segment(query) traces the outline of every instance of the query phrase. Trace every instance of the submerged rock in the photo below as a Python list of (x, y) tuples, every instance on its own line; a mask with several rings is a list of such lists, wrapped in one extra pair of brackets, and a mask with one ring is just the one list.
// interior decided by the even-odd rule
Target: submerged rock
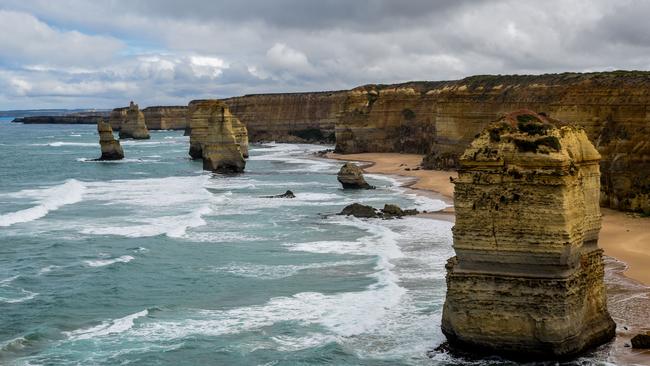
[(418, 210), (414, 209), (402, 210), (399, 206), (392, 204), (386, 204), (382, 210), (377, 210), (371, 206), (354, 203), (347, 206), (338, 214), (341, 215), (349, 215), (361, 218), (377, 218), (388, 219), (399, 218), (405, 216), (418, 214)]
[(139, 109), (138, 105), (133, 103), (132, 100), (128, 109), (126, 112), (126, 118), (120, 129), (119, 134), (120, 139), (126, 138), (139, 139), (149, 139), (150, 137), (149, 132), (145, 123), (145, 118), (143, 113)]
[(354, 203), (347, 206), (338, 214), (341, 215), (354, 216), (360, 218), (373, 218), (380, 217), (376, 209), (370, 206), (364, 205), (358, 203)]
[(292, 191), (290, 190), (288, 190), (283, 194), (268, 196), (262, 196), (262, 198), (294, 198), (296, 197)]
[(375, 187), (370, 185), (365, 181), (362, 170), (355, 164), (350, 162), (346, 162), (341, 168), (338, 173), (337, 178), (342, 185), (344, 189), (374, 189)]
[(101, 157), (97, 160), (120, 160), (124, 158), (124, 153), (119, 141), (114, 138), (112, 129), (110, 124), (102, 120), (97, 123), (97, 128), (99, 135), (99, 140), (101, 148)]
[(599, 164), (600, 156), (583, 131), (527, 110), (522, 110), (508, 115), (486, 128), (471, 144), (460, 158), (459, 178), (455, 179), (454, 200), (456, 219), (453, 233), (455, 256), (447, 262), (447, 294), (442, 316), (442, 331), (453, 346), (470, 350), (539, 360), (568, 357), (610, 340), (615, 335), (615, 325), (608, 312), (603, 281), (604, 267), (601, 250), (597, 245), (601, 216), (598, 203), (600, 185)]
[(646, 332), (646, 333), (639, 334), (633, 337), (631, 340), (632, 347), (638, 349), (650, 349), (650, 332)]
[[(203, 169), (215, 172), (224, 173), (236, 173), (243, 172), (246, 164), (234, 131), (232, 125), (233, 118), (225, 105), (219, 102), (210, 104), (207, 108), (209, 110), (208, 114), (205, 140), (201, 145), (203, 164)], [(192, 130), (194, 134), (194, 127)]]

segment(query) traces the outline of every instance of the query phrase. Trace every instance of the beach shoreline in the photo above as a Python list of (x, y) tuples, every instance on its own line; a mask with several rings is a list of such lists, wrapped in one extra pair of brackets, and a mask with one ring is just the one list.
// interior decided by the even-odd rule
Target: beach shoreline
[[(612, 257), (626, 264), (627, 268), (623, 273), (629, 278), (646, 286), (650, 286), (650, 228), (650, 218), (643, 218), (636, 215), (606, 208), (600, 208), (603, 216), (602, 226), (599, 238), (599, 246), (603, 249), (606, 256)], [(403, 185), (416, 193), (443, 200), (446, 204), (453, 205), (453, 184), (450, 180), (457, 177), (456, 171), (419, 170), (422, 154), (377, 153), (341, 154), (327, 153), (326, 158), (338, 160), (364, 162), (363, 169), (366, 173), (395, 175), (412, 178), (413, 181)], [(452, 221), (454, 211), (451, 207), (435, 214), (439, 215), (450, 216)]]
[[(643, 218), (636, 215), (601, 207), (603, 218), (599, 241), (599, 246), (604, 250), (606, 267), (605, 281), (608, 293), (608, 306), (610, 313), (617, 323), (617, 335), (615, 340), (604, 347), (611, 347), (609, 353), (611, 359), (619, 364), (641, 365), (650, 363), (650, 350), (636, 350), (629, 348), (630, 339), (639, 332), (650, 331), (650, 323), (647, 315), (650, 310), (650, 242), (650, 218)], [(423, 156), (416, 154), (384, 153), (369, 153), (347, 154), (327, 153), (324, 157), (329, 159), (359, 162), (365, 173), (391, 175), (412, 178), (401, 186), (413, 193), (442, 200), (451, 206), (441, 211), (419, 214), (419, 216), (454, 222), (456, 217), (453, 208), (453, 184), (450, 180), (457, 177), (456, 171), (445, 171), (425, 170), (418, 168)]]

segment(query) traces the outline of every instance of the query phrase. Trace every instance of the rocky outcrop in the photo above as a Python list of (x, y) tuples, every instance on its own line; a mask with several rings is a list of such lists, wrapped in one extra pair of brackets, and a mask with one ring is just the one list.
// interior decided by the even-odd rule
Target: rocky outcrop
[(109, 117), (109, 123), (114, 131), (119, 131), (126, 120), (127, 114), (129, 107), (119, 107), (121, 108), (116, 108), (111, 111)]
[(146, 127), (150, 130), (185, 130), (187, 124), (186, 117), (188, 106), (153, 106), (143, 109), (142, 111), (144, 115)]
[(342, 166), (337, 175), (337, 179), (342, 185), (344, 189), (374, 189), (375, 187), (370, 185), (366, 182), (361, 169), (355, 163), (347, 162)]
[(346, 97), (347, 91), (288, 93), (249, 95), (224, 99), (231, 112), (240, 119), (248, 129), (249, 138), (253, 141), (302, 142), (334, 142), (334, 125), (338, 119)]
[(345, 100), (342, 114), (336, 125), (336, 151), (343, 153), (380, 152), (403, 152), (427, 154), (423, 164), (430, 169), (458, 168), (458, 158), (477, 133), (503, 113), (521, 108), (543, 111), (550, 117), (575, 123), (583, 127), (589, 138), (602, 155), (601, 168), (602, 175), (601, 202), (604, 206), (625, 210), (650, 210), (650, 72), (622, 72), (618, 71), (601, 73), (494, 76), (475, 76), (456, 81), (434, 82), (412, 82), (394, 85), (368, 85), (351, 90)]
[(604, 269), (601, 250), (597, 245), (601, 217), (598, 203), (599, 189), (599, 154), (582, 129), (556, 121), (534, 112), (524, 110), (509, 114), (483, 130), (460, 157), (459, 177), (455, 181), (454, 198), (456, 221), (453, 231), (455, 256), (447, 263), (447, 295), (442, 317), (442, 330), (452, 345), (495, 353), (537, 359), (566, 357), (607, 341), (614, 336), (615, 325), (608, 313), (603, 281)]
[(417, 209), (409, 209), (403, 210), (398, 206), (394, 204), (385, 204), (383, 209), (379, 210), (374, 208), (374, 207), (357, 203), (353, 203), (353, 204), (346, 206), (338, 215), (354, 216), (360, 218), (376, 218), (389, 219), (400, 218), (405, 216), (416, 215), (419, 213)]
[(129, 107), (126, 113), (126, 119), (122, 125), (119, 132), (119, 138), (121, 139), (125, 138), (140, 139), (149, 139), (150, 137), (149, 132), (145, 123), (144, 115), (139, 109), (138, 105), (131, 102)]
[(237, 122), (224, 103), (218, 100), (203, 100), (190, 102), (188, 117), (191, 126), (190, 147), (190, 155), (195, 159), (198, 153), (202, 157), (204, 170), (222, 173), (233, 173), (242, 172), (245, 167), (245, 161), (241, 149), (242, 144), (241, 133), (237, 133), (232, 124)]
[[(194, 100), (189, 103), (187, 116), (186, 116), (190, 134), (190, 147), (189, 154), (194, 160), (202, 157), (203, 146), (208, 136), (208, 129), (210, 118), (217, 118), (212, 114), (217, 113), (219, 118), (228, 119), (228, 123), (232, 128), (235, 138), (243, 157), (248, 157), (248, 134), (246, 126), (239, 121), (229, 110), (226, 104), (219, 100)], [(221, 110), (224, 110), (223, 117), (221, 117)]]
[(631, 339), (631, 344), (633, 348), (640, 349), (650, 349), (650, 330), (649, 332), (638, 334)]
[(291, 199), (296, 197), (294, 193), (290, 190), (287, 190), (285, 193), (277, 195), (267, 196), (262, 196), (262, 198), (287, 198)]
[(109, 123), (102, 120), (97, 123), (97, 128), (99, 135), (99, 139), (101, 150), (101, 157), (97, 160), (120, 160), (124, 158), (124, 153), (119, 141), (114, 138), (112, 129)]

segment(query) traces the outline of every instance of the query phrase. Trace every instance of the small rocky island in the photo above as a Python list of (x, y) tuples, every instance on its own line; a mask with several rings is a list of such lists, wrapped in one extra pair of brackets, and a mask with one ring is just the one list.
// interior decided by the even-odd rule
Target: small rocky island
[(452, 347), (524, 358), (551, 359), (568, 357), (610, 340), (615, 335), (615, 325), (608, 312), (603, 280), (604, 270), (602, 251), (597, 244), (601, 221), (599, 202), (600, 177), (599, 166), (600, 156), (582, 129), (546, 117), (528, 110), (521, 110), (505, 116), (482, 131), (461, 156), (459, 176), (455, 181), (454, 197), (456, 218), (453, 234), (455, 255), (447, 264), (447, 295), (442, 317), (442, 329)]
[(222, 173), (233, 173), (242, 172), (245, 167), (244, 151), (248, 156), (248, 137), (246, 127), (235, 117), (231, 114), (227, 106), (219, 100), (201, 100), (191, 102), (189, 106), (188, 121), (191, 128), (189, 155), (195, 159), (202, 158), (204, 170)]
[(119, 138), (122, 139), (128, 138), (137, 139), (149, 139), (150, 137), (149, 132), (145, 123), (145, 118), (143, 113), (139, 110), (139, 106), (132, 101), (131, 100), (129, 107), (126, 111), (126, 116), (124, 121), (119, 130)]
[(339, 181), (344, 189), (374, 189), (375, 187), (367, 183), (363, 175), (362, 169), (355, 164), (351, 162), (346, 162), (341, 168), (337, 175), (338, 182)]
[(101, 150), (101, 156), (98, 160), (102, 161), (105, 160), (120, 160), (124, 158), (124, 153), (119, 141), (114, 138), (113, 132), (110, 123), (100, 120), (97, 124), (97, 128), (99, 135), (99, 139)]

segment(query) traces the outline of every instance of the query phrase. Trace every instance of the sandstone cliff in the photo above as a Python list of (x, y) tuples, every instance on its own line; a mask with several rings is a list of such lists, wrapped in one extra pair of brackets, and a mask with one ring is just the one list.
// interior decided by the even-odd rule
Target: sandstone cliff
[(126, 118), (120, 129), (119, 134), (120, 139), (126, 138), (141, 139), (149, 139), (150, 137), (147, 127), (145, 123), (144, 115), (139, 109), (138, 105), (131, 102), (129, 107), (126, 113)]
[(146, 127), (150, 130), (184, 130), (187, 125), (186, 120), (187, 106), (153, 106), (143, 109), (142, 111), (144, 115)]
[(208, 138), (208, 129), (213, 120), (220, 118), (227, 119), (228, 124), (233, 131), (236, 141), (243, 156), (248, 158), (248, 147), (249, 141), (247, 127), (239, 121), (239, 119), (232, 114), (227, 106), (223, 101), (217, 100), (194, 100), (189, 103), (188, 107), (188, 111), (186, 116), (187, 120), (186, 124), (190, 127), (190, 145), (189, 154), (194, 160), (203, 157), (203, 146), (206, 142)]
[(114, 138), (113, 132), (110, 124), (100, 119), (97, 124), (97, 128), (99, 135), (99, 139), (101, 150), (101, 157), (97, 160), (120, 160), (124, 158), (124, 153), (119, 141)]
[(599, 189), (599, 154), (582, 129), (553, 120), (525, 109), (508, 115), (481, 132), (460, 158), (459, 176), (455, 182), (454, 201), (457, 221), (453, 229), (455, 257), (447, 264), (447, 296), (443, 312), (442, 329), (451, 344), (503, 354), (512, 354), (529, 358), (555, 358), (569, 356), (609, 340), (614, 336), (615, 326), (607, 311), (603, 280), (604, 270), (601, 250), (597, 245), (601, 217), (598, 203)]
[(426, 153), (425, 168), (457, 168), (458, 157), (477, 133), (503, 113), (520, 108), (528, 108), (544, 112), (551, 117), (576, 123), (584, 127), (589, 138), (601, 152), (602, 188), (601, 203), (606, 206), (626, 210), (650, 210), (650, 72), (608, 72), (579, 74), (573, 73), (532, 76), (476, 76), (456, 81), (440, 82), (414, 82), (395, 85), (368, 85), (351, 90), (344, 103), (342, 114), (336, 125), (336, 151), (344, 153), (369, 152), (397, 152)]
[(306, 142), (334, 142), (334, 125), (337, 120), (346, 97), (347, 91), (290, 93), (249, 95), (224, 99), (232, 114), (236, 116), (246, 125), (251, 141)]
[[(233, 173), (242, 172), (245, 167), (245, 161), (240, 147), (242, 142), (237, 139), (241, 137), (241, 131), (236, 132), (232, 123), (238, 120), (231, 115), (226, 105), (218, 100), (200, 101), (193, 103), (190, 108), (195, 115), (207, 116), (200, 121), (205, 121), (205, 132), (202, 136), (202, 140), (200, 146), (203, 162), (203, 169), (215, 172), (224, 173)], [(241, 126), (245, 132), (245, 127)], [(196, 131), (193, 127), (192, 132)]]
[(62, 115), (32, 116), (20, 117), (16, 118), (11, 122), (27, 124), (96, 124), (108, 116), (108, 112), (102, 112), (92, 113), (86, 112), (84, 113), (73, 113)]
[(109, 123), (114, 131), (119, 131), (126, 120), (127, 112), (130, 107), (119, 107), (121, 108), (116, 108), (111, 111), (109, 117)]

